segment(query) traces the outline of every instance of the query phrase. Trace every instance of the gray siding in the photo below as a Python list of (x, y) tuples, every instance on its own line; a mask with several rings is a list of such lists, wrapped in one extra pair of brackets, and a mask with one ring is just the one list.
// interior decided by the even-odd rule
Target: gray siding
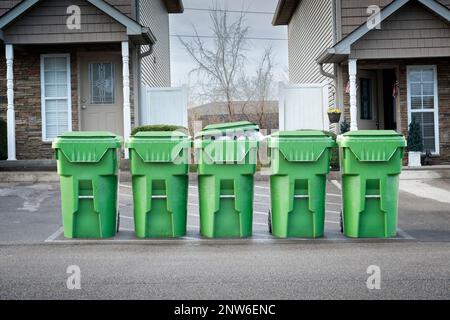
[[(320, 54), (328, 48), (333, 46), (333, 29), (332, 6), (331, 0), (305, 0), (301, 1), (288, 26), (289, 42), (289, 75), (291, 83), (319, 83), (331, 80), (325, 77), (320, 74), (319, 67), (316, 61)], [(326, 65), (325, 71), (333, 73), (333, 65)]]
[(143, 84), (155, 87), (167, 87), (171, 85), (170, 72), (170, 53), (169, 30), (169, 16), (163, 3), (161, 0), (154, 0), (150, 1), (146, 0), (139, 0), (139, 13), (140, 17), (139, 22), (144, 26), (150, 27), (157, 40), (155, 45), (153, 54), (142, 59), (141, 68), (141, 79)]
[[(368, 14), (367, 13), (367, 8), (371, 5), (376, 5), (383, 8), (392, 2), (394, 0), (341, 0), (341, 12), (342, 36), (344, 37), (353, 31), (361, 25), (367, 21)], [(450, 9), (450, 0), (438, 0), (438, 2), (446, 6)]]
[(104, 0), (104, 1), (123, 13), (129, 17), (135, 19), (135, 0)]
[(20, 0), (0, 0), (0, 16), (1, 16), (7, 12), (13, 7), (22, 1)]
[[(32, 9), (23, 17), (15, 22), (4, 31), (4, 38), (6, 43), (19, 44), (71, 43), (88, 42), (114, 42), (127, 40), (126, 28), (84, 0), (48, 0), (42, 2)], [(67, 17), (66, 9), (71, 5), (76, 5), (80, 6), (82, 14), (81, 19), (81, 30), (69, 30), (66, 25)]]
[(432, 14), (420, 5), (415, 3), (409, 3), (399, 10), (399, 11), (382, 23), (380, 30), (373, 30), (366, 35), (352, 46), (352, 57), (362, 59), (403, 58), (435, 57), (450, 56), (450, 25), (441, 20), (440, 18)]

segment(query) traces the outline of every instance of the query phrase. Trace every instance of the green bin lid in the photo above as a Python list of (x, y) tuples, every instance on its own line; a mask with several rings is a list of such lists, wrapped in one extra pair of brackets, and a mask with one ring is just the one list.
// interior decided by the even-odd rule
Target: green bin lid
[(362, 130), (360, 131), (356, 131), (348, 132), (338, 137), (337, 142), (341, 148), (349, 148), (351, 151), (359, 161), (370, 162), (380, 162), (389, 161), (398, 149), (406, 147), (406, 139), (400, 133), (390, 130)]
[(90, 132), (67, 132), (57, 137), (52, 144), (53, 149), (59, 149), (70, 162), (83, 163), (89, 163), (100, 162), (103, 157), (109, 149), (118, 149), (121, 145), (121, 138), (115, 134), (108, 132)]
[(278, 149), (281, 154), (290, 162), (313, 162), (318, 161), (327, 149), (337, 147), (334, 139), (322, 131), (310, 130), (300, 130), (296, 131), (282, 131), (272, 134), (268, 144), (271, 149)]
[(207, 126), (200, 132), (194, 137), (201, 138), (208, 135), (220, 133), (224, 135), (234, 132), (239, 132), (258, 131), (260, 130), (259, 126), (253, 123), (246, 121), (241, 121), (239, 122), (225, 123), (209, 125)]
[(297, 138), (295, 137), (304, 138), (309, 138), (307, 137), (316, 138), (329, 138), (329, 136), (322, 131), (310, 130), (298, 130), (296, 131), (280, 131), (272, 134), (271, 136), (275, 138), (277, 137), (282, 138)]
[(185, 133), (178, 131), (146, 131), (144, 132), (139, 132), (128, 140), (125, 144), (126, 148), (133, 149), (143, 161), (149, 163), (162, 163), (173, 162), (183, 154), (183, 150), (187, 149), (191, 147), (191, 138)]
[(351, 131), (344, 134), (342, 135), (345, 137), (365, 137), (363, 138), (372, 137), (378, 139), (381, 137), (403, 137), (401, 134), (395, 131), (391, 130), (362, 130), (358, 131)]

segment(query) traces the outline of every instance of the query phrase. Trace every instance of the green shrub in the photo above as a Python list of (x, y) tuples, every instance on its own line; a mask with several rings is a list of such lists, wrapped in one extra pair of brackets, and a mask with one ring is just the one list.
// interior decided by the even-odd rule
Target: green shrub
[(411, 122), (409, 126), (408, 137), (407, 141), (408, 143), (408, 150), (412, 152), (422, 152), (423, 150), (423, 143), (421, 129), (419, 124), (415, 122)]
[(188, 129), (184, 127), (180, 126), (168, 125), (147, 125), (145, 126), (141, 126), (137, 127), (132, 130), (132, 136), (136, 135), (139, 132), (162, 131), (180, 131), (186, 133), (188, 133)]
[(341, 122), (340, 127), (341, 134), (342, 134), (346, 133), (350, 131), (350, 125), (345, 119), (343, 120), (345, 121)]
[(2, 119), (0, 117), (0, 160), (6, 160), (7, 158), (7, 126), (6, 122)]

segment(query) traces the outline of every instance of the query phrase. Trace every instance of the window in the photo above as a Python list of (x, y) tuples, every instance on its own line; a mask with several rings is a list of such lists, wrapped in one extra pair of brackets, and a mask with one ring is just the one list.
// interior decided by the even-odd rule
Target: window
[(372, 81), (371, 79), (361, 78), (360, 81), (360, 118), (363, 120), (372, 120), (372, 86)]
[(61, 54), (57, 55), (41, 55), (41, 91), (42, 125), (42, 139), (45, 141), (51, 141), (59, 135), (71, 130), (71, 104), (70, 61), (70, 55), (66, 54)]
[(438, 94), (437, 71), (436, 66), (410, 66), (408, 69), (408, 123), (416, 122), (421, 126), (424, 149), (424, 151), (430, 150), (432, 153), (439, 154), (439, 134), (438, 111)]
[(90, 89), (90, 99), (91, 104), (101, 105), (102, 104), (115, 104), (115, 65), (112, 63), (90, 63), (89, 66), (89, 77), (90, 81), (89, 85)]

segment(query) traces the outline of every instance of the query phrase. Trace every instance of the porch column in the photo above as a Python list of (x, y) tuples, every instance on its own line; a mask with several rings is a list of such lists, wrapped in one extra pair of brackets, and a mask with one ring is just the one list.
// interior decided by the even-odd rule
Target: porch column
[[(123, 73), (123, 95), (124, 105), (123, 109), (124, 127), (124, 140), (128, 139), (131, 135), (131, 116), (130, 93), (130, 83), (129, 50), (129, 42), (125, 41), (126, 42), (122, 42), (122, 51)], [(125, 159), (129, 159), (129, 152), (125, 147)]]
[(350, 130), (353, 131), (357, 131), (358, 129), (357, 116), (358, 118), (357, 105), (357, 60), (355, 59), (350, 59), (349, 62), (349, 72), (350, 94)]
[(15, 121), (14, 98), (13, 66), (14, 56), (14, 50), (13, 45), (9, 44), (5, 44), (6, 51), (6, 55), (5, 53), (7, 68), (6, 72), (7, 88), (7, 142), (8, 160), (11, 161), (16, 160), (16, 148), (15, 125)]

